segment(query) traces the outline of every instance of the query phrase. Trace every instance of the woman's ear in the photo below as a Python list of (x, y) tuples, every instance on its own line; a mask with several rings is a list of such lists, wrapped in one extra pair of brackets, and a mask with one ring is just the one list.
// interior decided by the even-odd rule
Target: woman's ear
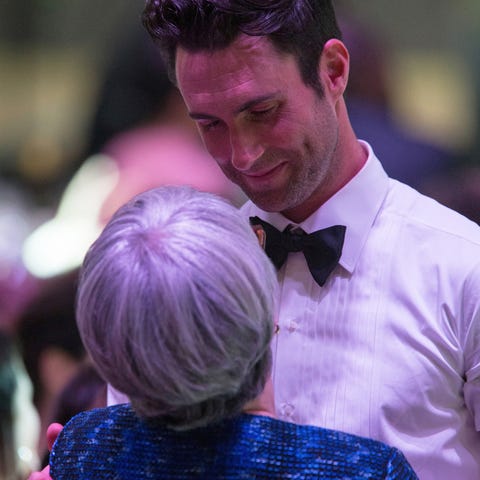
[(331, 97), (336, 101), (342, 96), (346, 88), (348, 82), (349, 68), (349, 62), (350, 60), (348, 51), (345, 45), (339, 39), (331, 39), (326, 42), (320, 57), (319, 72), (321, 82), (324, 87), (326, 94), (330, 93)]

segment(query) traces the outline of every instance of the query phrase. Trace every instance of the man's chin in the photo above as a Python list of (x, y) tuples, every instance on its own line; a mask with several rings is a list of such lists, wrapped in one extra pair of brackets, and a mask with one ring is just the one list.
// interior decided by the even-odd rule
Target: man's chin
[(287, 208), (285, 200), (277, 195), (270, 195), (263, 193), (256, 193), (249, 191), (244, 190), (244, 192), (251, 201), (259, 208), (267, 212), (281, 212)]

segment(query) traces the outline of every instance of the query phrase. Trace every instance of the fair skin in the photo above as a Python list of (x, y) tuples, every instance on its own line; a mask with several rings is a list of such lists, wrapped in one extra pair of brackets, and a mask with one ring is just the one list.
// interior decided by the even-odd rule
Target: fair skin
[(349, 122), (343, 95), (347, 84), (349, 59), (348, 52), (341, 41), (334, 39), (327, 41), (319, 61), (318, 75), (325, 92), (321, 99), (314, 89), (303, 82), (295, 59), (292, 55), (280, 54), (266, 37), (250, 37), (242, 34), (227, 48), (213, 52), (190, 52), (178, 47), (176, 58), (176, 72), (177, 82), (190, 115), (196, 122), (205, 145), (226, 176), (241, 187), (250, 199), (264, 210), (281, 212), (292, 221), (299, 223), (309, 216), (342, 187), (360, 170), (366, 160), (366, 154), (358, 142)]

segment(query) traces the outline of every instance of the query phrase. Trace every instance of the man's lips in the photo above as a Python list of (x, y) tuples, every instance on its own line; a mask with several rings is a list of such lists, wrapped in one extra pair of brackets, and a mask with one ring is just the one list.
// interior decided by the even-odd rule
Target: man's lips
[(267, 180), (272, 177), (279, 172), (282, 167), (283, 167), (284, 163), (281, 163), (272, 168), (266, 169), (259, 171), (251, 172), (247, 173), (243, 173), (244, 176), (255, 181)]

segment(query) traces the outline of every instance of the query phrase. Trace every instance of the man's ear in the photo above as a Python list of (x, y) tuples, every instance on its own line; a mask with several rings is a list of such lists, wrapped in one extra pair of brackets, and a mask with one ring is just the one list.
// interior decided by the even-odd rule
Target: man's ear
[(343, 95), (348, 82), (349, 68), (349, 64), (350, 60), (348, 51), (344, 43), (337, 39), (331, 39), (326, 42), (320, 57), (319, 72), (321, 82), (328, 95), (328, 91), (335, 102)]

